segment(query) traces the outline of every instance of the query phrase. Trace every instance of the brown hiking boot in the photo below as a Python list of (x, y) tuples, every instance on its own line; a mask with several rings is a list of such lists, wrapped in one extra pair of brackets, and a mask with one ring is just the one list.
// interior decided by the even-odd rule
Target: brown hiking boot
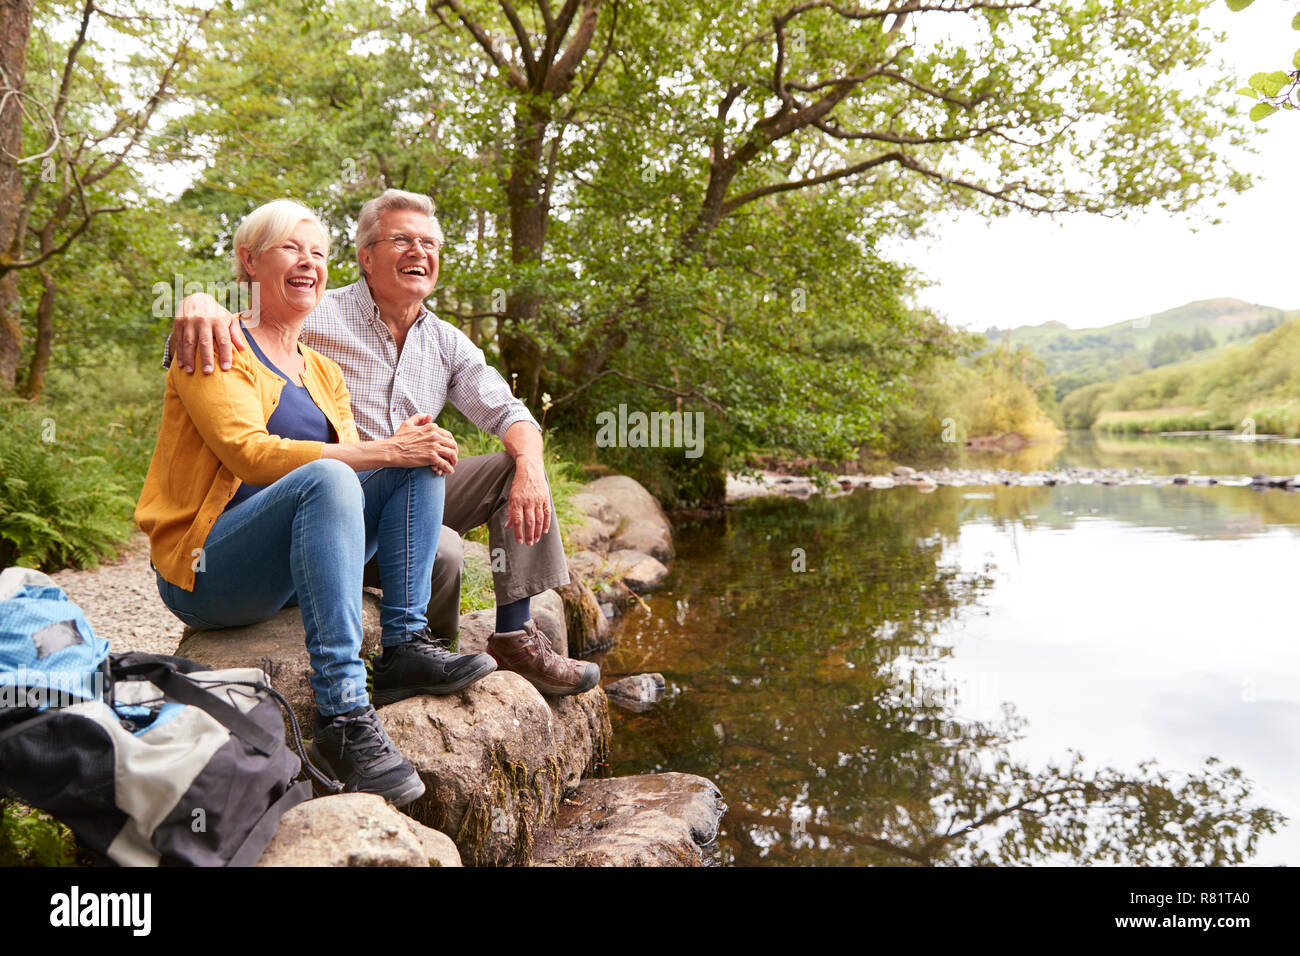
[(548, 696), (566, 696), (581, 693), (594, 687), (600, 679), (599, 667), (594, 663), (578, 661), (560, 656), (554, 652), (547, 637), (538, 631), (533, 620), (529, 619), (519, 631), (494, 633), (487, 642), (487, 651), (496, 661), (500, 670), (508, 670), (519, 674), (533, 684), (541, 694)]

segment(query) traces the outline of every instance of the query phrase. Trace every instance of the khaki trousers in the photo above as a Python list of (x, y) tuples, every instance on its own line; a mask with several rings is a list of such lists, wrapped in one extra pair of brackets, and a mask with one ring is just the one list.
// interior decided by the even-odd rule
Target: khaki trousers
[[(464, 553), (462, 535), (486, 523), (489, 530), (489, 558), (493, 571), (495, 599), (498, 607), (570, 582), (559, 527), (554, 515), (553, 500), (551, 527), (532, 547), (516, 542), (513, 529), (506, 531), (507, 507), (515, 466), (513, 458), (505, 451), (492, 454), (462, 458), (446, 480), (443, 522), (432, 574), (432, 591), (427, 613), (429, 627), (434, 636), (453, 641), (459, 632), (461, 578)], [(370, 587), (380, 587), (376, 560), (372, 559), (364, 569), (364, 584)]]

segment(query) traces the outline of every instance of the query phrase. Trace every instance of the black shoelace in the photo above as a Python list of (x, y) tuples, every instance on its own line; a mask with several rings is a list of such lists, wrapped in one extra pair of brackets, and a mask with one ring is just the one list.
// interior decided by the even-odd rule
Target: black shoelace
[(341, 731), (339, 753), (341, 759), (350, 739), (353, 744), (357, 763), (371, 766), (378, 762), (388, 753), (389, 749), (376, 712), (372, 709), (359, 716), (339, 721)]

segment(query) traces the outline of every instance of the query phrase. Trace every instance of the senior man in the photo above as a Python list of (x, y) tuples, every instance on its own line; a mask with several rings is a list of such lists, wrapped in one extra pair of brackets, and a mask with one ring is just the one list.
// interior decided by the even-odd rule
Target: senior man
[[(458, 632), (463, 533), (487, 523), (496, 601), (496, 626), (487, 648), (500, 669), (516, 671), (549, 697), (576, 694), (592, 688), (600, 678), (598, 666), (558, 656), (530, 617), (530, 597), (570, 581), (544, 469), (542, 429), (463, 331), (437, 318), (424, 304), (436, 285), (443, 234), (428, 196), (391, 189), (363, 205), (357, 224), (356, 252), (362, 275), (356, 283), (328, 291), (306, 321), (300, 340), (340, 364), (352, 399), (353, 414), (362, 440), (388, 439), (409, 415), (424, 411), (437, 417), (448, 401), (480, 428), (502, 439), (506, 452), (458, 459), (454, 437), (444, 429), (445, 508), (427, 615), (434, 644), (423, 653), (434, 658), (435, 681), (424, 692), (434, 693), (459, 686), (472, 656), (452, 654), (450, 647)], [(232, 348), (247, 348), (235, 317), (206, 293), (197, 293), (182, 300), (163, 361), (168, 363), (172, 342), (179, 342), (178, 361), (192, 374), (196, 352), (205, 374), (213, 373), (214, 350), (222, 370), (230, 368)], [(401, 669), (403, 661), (376, 661), (377, 684), (386, 669)], [(366, 567), (365, 584), (379, 586), (374, 560)], [(429, 660), (415, 664), (428, 674)]]

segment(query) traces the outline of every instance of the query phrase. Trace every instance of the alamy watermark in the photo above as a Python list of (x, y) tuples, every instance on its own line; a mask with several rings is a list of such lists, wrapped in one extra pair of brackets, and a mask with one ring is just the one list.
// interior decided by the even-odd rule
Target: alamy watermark
[(197, 280), (185, 281), (184, 276), (178, 273), (173, 275), (172, 283), (161, 281), (154, 283), (151, 290), (155, 297), (151, 309), (154, 318), (170, 318), (175, 316), (182, 300), (189, 295), (205, 293), (213, 297), (221, 307), (234, 314), (250, 312), (256, 317), (259, 303), (259, 282), (244, 283), (234, 279), (201, 281)]
[(49, 922), (52, 927), (68, 928), (87, 927), (113, 927), (130, 928), (134, 937), (148, 936), (151, 931), (151, 894), (147, 892), (82, 892), (78, 885), (72, 885), (67, 893), (56, 893), (51, 896)]
[(31, 708), (56, 708), (70, 706), (94, 699), (102, 699), (104, 679), (103, 671), (65, 670), (29, 670), (22, 665), (13, 671), (0, 675), (0, 710)]
[(616, 412), (611, 409), (596, 414), (596, 447), (645, 448), (683, 448), (687, 459), (699, 458), (703, 455), (704, 435), (704, 412), (645, 412), (640, 410), (629, 413), (627, 404), (620, 404)]

